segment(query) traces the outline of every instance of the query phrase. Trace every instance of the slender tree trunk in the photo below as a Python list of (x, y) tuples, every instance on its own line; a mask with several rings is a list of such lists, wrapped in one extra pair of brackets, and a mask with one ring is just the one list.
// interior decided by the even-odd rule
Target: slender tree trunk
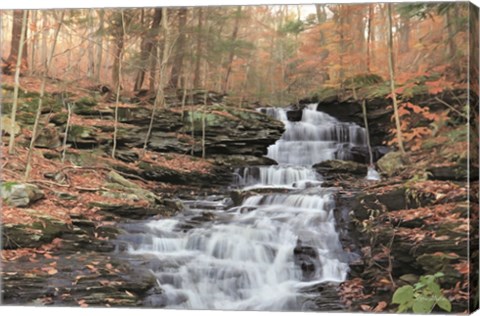
[(141, 43), (140, 61), (139, 70), (137, 74), (134, 87), (134, 91), (139, 91), (142, 87), (144, 82), (147, 65), (150, 56), (152, 52), (154, 46), (155, 36), (158, 32), (158, 28), (160, 24), (162, 16), (161, 8), (155, 8), (155, 9), (151, 26)]
[(201, 68), (202, 44), (203, 20), (203, 10), (202, 8), (198, 8), (198, 15), (197, 36), (196, 51), (195, 60), (194, 81), (193, 86), (198, 89), (201, 85), (201, 76), (200, 72)]
[(156, 78), (157, 74), (157, 66), (158, 60), (157, 55), (160, 56), (160, 46), (161, 45), (157, 44), (152, 48), (152, 52), (150, 62), (149, 83), (149, 92), (152, 93), (155, 91)]
[(87, 47), (88, 54), (87, 77), (89, 78), (93, 78), (94, 74), (95, 67), (94, 60), (94, 39), (93, 18), (93, 9), (88, 9), (87, 19), (88, 25), (88, 49)]
[(48, 59), (45, 62), (45, 67), (43, 76), (40, 88), (40, 93), (36, 115), (34, 124), (29, 148), (26, 161), (26, 168), (24, 178), (25, 183), (28, 179), (30, 174), (31, 168), (31, 156), (32, 158), (34, 144), (36, 140), (38, 127), (41, 113), (42, 109), (43, 99), (45, 92), (46, 81), (49, 75), (49, 72), (56, 46), (59, 32), (63, 23), (64, 16), (65, 14), (65, 10), (62, 10), (61, 16), (59, 22), (55, 31), (54, 39)]
[(116, 96), (114, 118), (114, 126), (113, 141), (112, 154), (112, 158), (115, 159), (116, 150), (117, 146), (118, 122), (118, 109), (120, 101), (120, 96), (122, 77), (122, 65), (124, 50), (123, 50), (125, 34), (126, 33), (125, 26), (125, 18), (123, 8), (121, 11), (121, 34), (119, 34), (119, 42), (117, 42), (117, 53), (116, 57), (115, 64), (117, 68), (115, 72), (117, 76), (115, 81), (116, 85)]
[(30, 75), (33, 75), (35, 71), (36, 57), (36, 50), (38, 43), (37, 19), (38, 11), (36, 10), (32, 10), (31, 14), (31, 18), (33, 26), (33, 35), (31, 48)]
[(42, 11), (42, 21), (43, 19), (42, 28), (42, 32), (41, 51), (41, 63), (43, 66), (46, 62), (47, 58), (47, 51), (48, 31), (48, 16), (46, 11)]
[(399, 52), (402, 53), (408, 52), (410, 49), (409, 45), (410, 35), (410, 22), (408, 18), (406, 17), (401, 17), (400, 21), (399, 34), (399, 44), (400, 42)]
[(454, 70), (460, 76), (460, 68), (458, 60), (456, 57), (457, 48), (455, 42), (455, 24), (458, 23), (453, 21), (460, 17), (452, 18), (451, 14), (451, 7), (446, 12), (445, 19), (447, 31), (447, 37), (448, 35), (447, 44), (448, 42), (446, 53), (447, 57), (451, 63)]
[(64, 134), (63, 143), (63, 147), (61, 161), (63, 163), (65, 159), (67, 144), (68, 135), (70, 127), (70, 123), (72, 111), (70, 102), (65, 102), (65, 98), (63, 99), (64, 107), (66, 104), (68, 112), (68, 113), (65, 131)]
[(121, 21), (118, 24), (115, 31), (115, 40), (116, 46), (115, 44), (114, 62), (112, 72), (112, 80), (114, 87), (120, 87), (120, 82), (118, 81), (121, 75), (119, 72), (121, 67), (120, 63), (123, 52), (125, 40), (125, 17), (122, 9), (120, 16)]
[[(9, 141), (9, 154), (13, 154), (14, 150), (15, 140), (15, 130), (16, 116), (18, 100), (18, 93), (20, 82), (19, 84), (20, 71), (22, 60), (22, 58), (17, 58), (16, 62), (15, 73), (15, 82), (14, 89), (13, 102), (11, 116), (11, 125)], [(25, 37), (25, 31), (24, 31), (27, 26), (27, 10), (23, 10), (23, 14), (21, 30), (21, 35), (20, 39), (18, 43), (19, 46), (17, 51), (19, 56), (22, 56), (23, 51), (24, 47)]]
[[(23, 10), (13, 10), (13, 21), (10, 54), (7, 60), (10, 64), (15, 64), (19, 56), (19, 44), (22, 33)], [(25, 40), (21, 57), (23, 59), (21, 64), (22, 64), (24, 68), (28, 68), (28, 46)], [(28, 27), (23, 30), (23, 37), (26, 38), (27, 31)], [(27, 12), (27, 22), (28, 20), (28, 10), (24, 10)]]
[(395, 122), (396, 126), (397, 142), (401, 153), (405, 155), (405, 150), (404, 148), (401, 127), (400, 119), (398, 111), (398, 106), (396, 94), (395, 89), (395, 75), (394, 66), (393, 45), (392, 22), (392, 16), (391, 3), (387, 3), (388, 27), (388, 41), (389, 65), (390, 81), (391, 91), (393, 103)]
[(249, 58), (246, 65), (244, 80), (242, 85), (240, 95), (239, 108), (242, 108), (243, 103), (245, 99), (245, 95), (248, 83), (248, 78), (250, 70), (250, 58)]
[(105, 11), (102, 9), (98, 9), (99, 25), (97, 33), (97, 42), (96, 61), (95, 80), (98, 82), (102, 81), (101, 80), (102, 61), (103, 57), (103, 41), (104, 23), (104, 19)]
[(339, 43), (340, 47), (340, 57), (339, 64), (340, 68), (339, 69), (339, 80), (342, 85), (343, 83), (345, 74), (344, 65), (344, 59), (343, 57), (346, 51), (345, 46), (345, 38), (344, 19), (344, 15), (343, 8), (344, 10), (344, 5), (340, 5), (339, 27), (340, 37)]
[(366, 104), (366, 100), (364, 98), (362, 101), (362, 110), (364, 121), (365, 128), (367, 141), (367, 146), (369, 154), (369, 165), (372, 166), (373, 166), (373, 157), (370, 140), (369, 129), (367, 114)]
[(370, 69), (371, 61), (371, 50), (372, 30), (372, 24), (374, 11), (373, 10), (373, 4), (369, 4), (368, 18), (367, 23), (367, 29), (368, 27), (367, 34), (367, 58), (366, 62), (367, 66), (367, 72), (371, 72), (371, 67)]
[(225, 78), (223, 82), (222, 90), (225, 94), (228, 89), (228, 84), (230, 73), (231, 75), (233, 61), (235, 56), (235, 43), (237, 39), (238, 33), (241, 14), (242, 6), (238, 6), (236, 11), (235, 18), (235, 22), (231, 38), (231, 45), (234, 45), (233, 46), (230, 51)]
[(169, 86), (175, 88), (181, 86), (179, 81), (182, 71), (185, 51), (186, 39), (186, 29), (185, 31), (186, 25), (188, 9), (184, 8), (180, 8), (178, 13), (179, 17), (178, 31), (179, 33), (178, 39), (176, 47), (176, 53), (173, 62), (170, 79)]
[[(148, 145), (148, 143), (153, 127), (154, 121), (156, 111), (159, 103), (165, 107), (165, 99), (164, 90), (166, 83), (166, 70), (171, 51), (170, 46), (171, 46), (170, 39), (169, 29), (168, 24), (168, 9), (164, 7), (162, 10), (162, 25), (164, 36), (164, 47), (161, 61), (160, 70), (159, 74), (160, 78), (158, 78), (159, 83), (150, 119), (149, 125), (145, 139), (143, 149), (143, 153), (144, 155)], [(157, 51), (157, 59), (160, 59), (160, 51)]]

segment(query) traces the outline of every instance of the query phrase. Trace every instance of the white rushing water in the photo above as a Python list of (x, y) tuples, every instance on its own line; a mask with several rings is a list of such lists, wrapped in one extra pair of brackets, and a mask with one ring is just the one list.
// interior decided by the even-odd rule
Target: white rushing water
[(268, 157), (279, 161), (279, 166), (267, 166), (249, 167), (238, 171), (239, 185), (249, 189), (257, 187), (288, 188), (290, 193), (253, 194), (244, 200), (241, 206), (229, 208), (223, 202), (207, 201), (200, 202), (188, 201), (186, 213), (173, 219), (165, 219), (147, 222), (137, 233), (132, 233), (129, 240), (129, 253), (151, 257), (151, 265), (163, 292), (149, 297), (146, 304), (171, 308), (196, 309), (245, 310), (303, 310), (308, 296), (302, 289), (321, 282), (342, 282), (346, 277), (348, 268), (336, 228), (333, 210), (335, 206), (333, 196), (329, 190), (318, 187), (314, 194), (302, 193), (307, 184), (318, 186), (321, 179), (310, 166), (317, 162), (334, 158), (344, 158), (349, 155), (348, 148), (356, 144), (363, 144), (365, 136), (362, 129), (356, 125), (339, 122), (329, 115), (315, 111), (312, 107), (305, 108), (301, 122), (288, 122), (284, 109), (268, 109), (267, 114), (282, 120), (287, 128), (281, 140), (269, 148)]

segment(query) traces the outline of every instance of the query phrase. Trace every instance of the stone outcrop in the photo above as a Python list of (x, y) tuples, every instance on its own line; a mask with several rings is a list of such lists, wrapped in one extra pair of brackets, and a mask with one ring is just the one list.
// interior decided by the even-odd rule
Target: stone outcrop
[(2, 183), (0, 192), (3, 200), (5, 202), (9, 205), (16, 207), (26, 207), (30, 205), (36, 201), (42, 199), (44, 196), (44, 192), (35, 185), (26, 183), (18, 183), (6, 182)]

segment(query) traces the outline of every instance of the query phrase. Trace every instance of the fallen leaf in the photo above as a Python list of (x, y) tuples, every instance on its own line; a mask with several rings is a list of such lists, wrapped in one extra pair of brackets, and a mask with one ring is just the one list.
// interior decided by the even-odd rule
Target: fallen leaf
[(131, 297), (134, 297), (135, 295), (128, 291), (125, 291), (126, 294)]
[(360, 308), (364, 311), (370, 311), (372, 310), (370, 306), (365, 304), (361, 305), (360, 304)]
[(387, 302), (383, 301), (382, 301), (377, 304), (377, 306), (372, 310), (375, 312), (382, 312), (387, 306), (388, 305)]
[(50, 275), (54, 275), (58, 273), (58, 270), (54, 268), (51, 269), (47, 271), (49, 272), (46, 272)]

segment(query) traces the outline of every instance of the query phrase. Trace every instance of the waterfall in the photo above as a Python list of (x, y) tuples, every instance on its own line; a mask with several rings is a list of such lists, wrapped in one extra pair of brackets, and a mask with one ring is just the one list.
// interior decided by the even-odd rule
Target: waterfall
[[(301, 122), (288, 122), (285, 109), (266, 108), (266, 114), (285, 122), (286, 130), (281, 139), (268, 149), (268, 157), (276, 160), (280, 165), (246, 167), (237, 170), (238, 180), (237, 185), (246, 190), (258, 188), (287, 188), (289, 193), (274, 193), (260, 194), (253, 191), (240, 206), (231, 207), (223, 200), (185, 201), (186, 210), (180, 215), (170, 219), (152, 220), (126, 229), (131, 233), (122, 237), (128, 245), (129, 253), (149, 258), (150, 267), (155, 274), (162, 291), (151, 295), (145, 301), (146, 305), (180, 309), (263, 310), (287, 310), (298, 311), (313, 308), (307, 303), (313, 297), (304, 290), (315, 284), (327, 282), (341, 282), (345, 280), (348, 270), (348, 261), (340, 243), (334, 216), (335, 201), (330, 189), (320, 188), (321, 178), (310, 166), (315, 163), (332, 158), (347, 159), (352, 146), (365, 143), (365, 134), (362, 128), (353, 124), (340, 122), (325, 113), (317, 112), (312, 105), (303, 110)], [(306, 191), (307, 183), (311, 189)]]
[(297, 122), (288, 122), (285, 109), (278, 109), (270, 110), (270, 112), (276, 112), (272, 116), (281, 120), (285, 123), (286, 130), (281, 139), (275, 144), (269, 147), (267, 157), (273, 159), (282, 164), (309, 165), (332, 159), (339, 159), (346, 160), (351, 158), (350, 149), (354, 146), (366, 146), (366, 137), (365, 130), (356, 124), (340, 122), (331, 116), (325, 113), (315, 111), (316, 103), (306, 107), (303, 111), (301, 121)]

